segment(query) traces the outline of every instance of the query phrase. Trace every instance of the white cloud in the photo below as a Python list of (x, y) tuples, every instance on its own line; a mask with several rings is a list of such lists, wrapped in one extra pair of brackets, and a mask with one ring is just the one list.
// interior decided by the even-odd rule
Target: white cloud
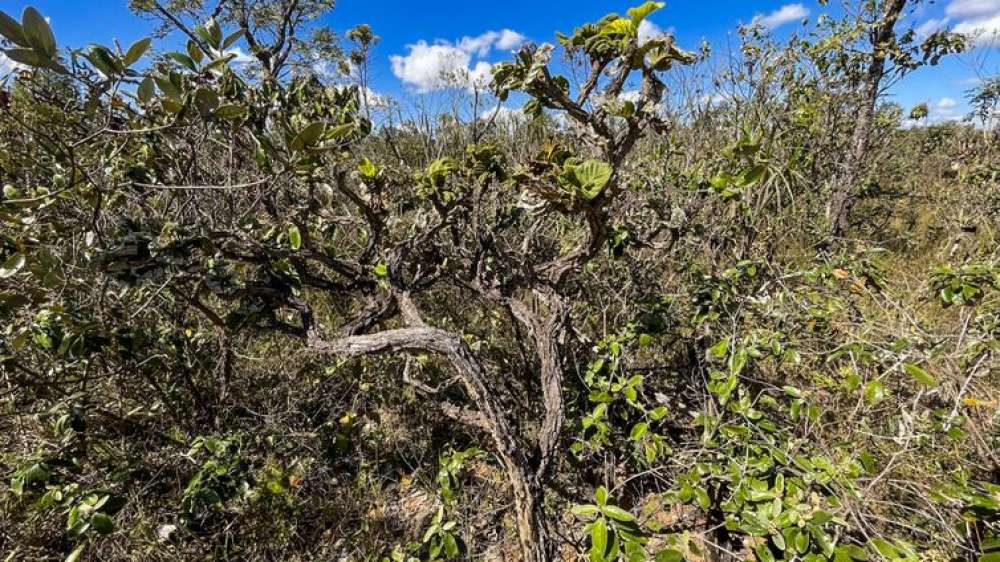
[(504, 50), (514, 50), (521, 46), (527, 39), (525, 36), (515, 31), (507, 29), (502, 29), (496, 41), (495, 46), (497, 49)]
[(963, 34), (968, 36), (973, 46), (984, 47), (1000, 45), (1000, 0), (952, 0), (946, 7), (945, 11), (948, 16), (961, 19), (953, 28), (954, 32)]
[[(359, 95), (362, 107), (368, 106), (370, 110), (378, 110), (388, 108), (392, 103), (392, 98), (378, 93), (375, 90), (365, 87), (360, 90)], [(332, 86), (339, 91), (342, 91), (353, 86), (342, 84)]]
[(759, 24), (768, 29), (775, 29), (781, 26), (804, 18), (808, 16), (810, 12), (802, 3), (783, 5), (781, 8), (766, 15), (758, 15), (753, 19), (753, 23)]
[(0, 52), (0, 79), (6, 77), (10, 74), (20, 69), (25, 68), (23, 65), (12, 60), (1, 51)]
[(493, 64), (485, 61), (480, 61), (466, 73), (467, 86), (470, 88), (484, 88), (489, 85), (492, 78), (492, 70)]
[(904, 119), (904, 127), (912, 127), (918, 125), (939, 124), (954, 121), (961, 121), (964, 116), (963, 112), (959, 110), (959, 104), (954, 98), (948, 97), (942, 97), (936, 101), (927, 103), (928, 110), (928, 114), (924, 119), (919, 121), (910, 119)]
[(709, 106), (718, 106), (724, 104), (729, 101), (729, 96), (720, 92), (710, 94), (706, 94), (700, 97), (699, 100), (702, 105)]
[(654, 23), (646, 19), (645, 19), (640, 22), (638, 29), (638, 41), (640, 45), (644, 44), (651, 39), (661, 36), (665, 34), (664, 30)]
[(394, 55), (390, 57), (393, 74), (406, 84), (413, 85), (422, 93), (454, 86), (462, 79), (462, 74), (468, 77), (471, 58), (469, 53), (457, 47), (445, 44), (437, 45), (430, 45), (423, 41), (407, 46), (409, 52), (407, 56)]
[(253, 57), (243, 51), (240, 46), (238, 46), (229, 50), (225, 51), (225, 55), (236, 55), (231, 62), (234, 64), (242, 65), (243, 64), (248, 64), (255, 61)]
[(379, 94), (370, 88), (365, 87), (364, 92), (363, 101), (367, 100), (367, 103), (373, 108), (383, 109), (389, 107), (392, 102), (392, 98), (385, 95)]
[(421, 93), (454, 87), (483, 87), (488, 84), (491, 77), (492, 63), (484, 60), (473, 60), (486, 58), (494, 49), (508, 51), (516, 48), (525, 42), (526, 37), (514, 30), (504, 29), (499, 31), (489, 31), (474, 37), (466, 36), (456, 42), (438, 41), (432, 44), (422, 40), (407, 46), (408, 51), (407, 55), (394, 55), (390, 57), (393, 74), (406, 84), (413, 86)]
[(958, 102), (952, 98), (948, 97), (942, 98), (935, 104), (937, 108), (942, 109), (951, 109), (957, 107)]
[(624, 90), (620, 95), (619, 93), (618, 99), (622, 101), (630, 101), (636, 103), (641, 100), (642, 94), (639, 90)]
[(960, 22), (952, 31), (969, 36), (973, 45), (979, 47), (1000, 45), (1000, 11), (991, 17)]
[(480, 114), (479, 119), (485, 121), (493, 120), (499, 123), (515, 123), (525, 121), (526, 117), (522, 109), (516, 109), (505, 106), (498, 106), (493, 109), (486, 110)]
[(455, 45), (460, 49), (471, 54), (474, 53), (480, 57), (484, 57), (488, 55), (491, 49), (496, 48), (502, 50), (511, 50), (515, 49), (525, 42), (526, 37), (515, 31), (508, 29), (504, 29), (500, 31), (488, 31), (476, 37), (464, 37)]
[(921, 39), (925, 38), (935, 33), (946, 29), (949, 22), (951, 21), (949, 17), (947, 17), (940, 19), (930, 19), (920, 25), (914, 29), (916, 36)]
[(338, 67), (326, 60), (317, 59), (312, 65), (312, 71), (318, 76), (327, 80), (335, 80), (341, 76)]
[(982, 83), (982, 79), (978, 77), (969, 77), (958, 80), (954, 82), (955, 85), (961, 87), (973, 87), (977, 86)]
[(946, 14), (949, 16), (962, 18), (987, 16), (1000, 11), (1000, 0), (953, 0), (946, 8)]
[(962, 120), (963, 116), (960, 112), (949, 110), (943, 111), (932, 111), (928, 117), (928, 123), (937, 124), (949, 122), (956, 122)]

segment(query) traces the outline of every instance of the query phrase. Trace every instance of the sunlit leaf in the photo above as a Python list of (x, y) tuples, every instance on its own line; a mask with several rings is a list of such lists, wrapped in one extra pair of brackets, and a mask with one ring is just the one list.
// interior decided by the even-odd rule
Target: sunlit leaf
[(127, 67), (136, 62), (147, 52), (151, 45), (151, 39), (147, 37), (139, 40), (133, 43), (126, 52), (123, 58), (123, 61)]
[(14, 19), (4, 12), (0, 11), (0, 35), (1, 35), (16, 45), (27, 48), (31, 47), (26, 38), (20, 24)]
[(27, 261), (23, 253), (14, 253), (6, 259), (2, 266), (0, 266), (0, 278), (7, 278), (11, 277), (20, 271), (24, 266)]
[(51, 29), (45, 17), (33, 7), (29, 6), (23, 10), (21, 24), (24, 36), (30, 46), (47, 58), (52, 59), (56, 53), (56, 41)]

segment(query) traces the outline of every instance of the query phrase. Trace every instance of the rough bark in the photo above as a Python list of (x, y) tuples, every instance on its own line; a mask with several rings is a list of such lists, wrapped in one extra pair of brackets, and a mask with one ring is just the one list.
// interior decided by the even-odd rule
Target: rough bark
[[(441, 355), (450, 362), (470, 399), (478, 409), (485, 428), (491, 437), (511, 484), (518, 538), (524, 562), (544, 562), (549, 548), (544, 522), (542, 487), (500, 406), (489, 389), (485, 370), (459, 335), (424, 325), (419, 326), (387, 330), (368, 335), (361, 335), (325, 340), (311, 335), (309, 342), (310, 349), (319, 353), (353, 357), (388, 352), (421, 351)], [(418, 315), (407, 297), (399, 305), (414, 322), (418, 322)]]
[(537, 312), (525, 302), (513, 299), (509, 303), (514, 317), (525, 326), (534, 341), (536, 353), (539, 363), (539, 377), (542, 393), (544, 412), (537, 437), (537, 444), (535, 453), (536, 469), (536, 477), (544, 481), (554, 457), (565, 416), (562, 386), (562, 363), (558, 348), (558, 338), (563, 324), (565, 308), (559, 296), (535, 290), (535, 305), (545, 309)]
[(540, 481), (530, 472), (508, 472), (513, 490), (515, 518), (518, 532), (518, 540), (523, 562), (546, 562), (551, 559), (550, 554), (551, 546), (545, 520), (543, 500), (543, 487)]
[(887, 50), (894, 36), (896, 25), (908, 0), (888, 0), (871, 34), (871, 42), (873, 49), (859, 94), (860, 104), (847, 159), (842, 173), (837, 180), (830, 206), (831, 224), (831, 236), (840, 238), (846, 231), (850, 222), (850, 215), (858, 195), (858, 188), (869, 149), (871, 129), (887, 61)]

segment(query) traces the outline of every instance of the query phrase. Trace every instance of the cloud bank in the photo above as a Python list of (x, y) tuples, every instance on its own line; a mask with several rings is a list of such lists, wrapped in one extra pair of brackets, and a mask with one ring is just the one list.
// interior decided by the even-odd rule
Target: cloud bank
[(768, 29), (772, 30), (787, 24), (804, 19), (810, 14), (810, 10), (800, 3), (785, 5), (774, 11), (766, 15), (759, 15), (754, 18), (753, 23), (758, 24)]
[(517, 48), (527, 40), (524, 35), (509, 29), (489, 31), (477, 36), (466, 36), (455, 42), (437, 41), (430, 43), (422, 40), (407, 46), (407, 54), (389, 56), (393, 74), (405, 84), (414, 88), (421, 93), (457, 87), (466, 88), (484, 87), (490, 80), (493, 64), (485, 60), (494, 50), (509, 51)]

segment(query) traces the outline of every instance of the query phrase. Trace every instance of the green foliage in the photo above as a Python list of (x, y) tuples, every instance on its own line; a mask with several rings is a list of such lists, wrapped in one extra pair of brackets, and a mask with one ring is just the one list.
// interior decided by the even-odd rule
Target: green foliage
[(958, 267), (943, 266), (935, 269), (931, 281), (931, 288), (938, 296), (944, 306), (959, 305), (973, 305), (979, 302), (984, 296), (986, 291), (990, 289), (1000, 289), (1000, 270), (989, 264), (968, 264)]
[(598, 487), (594, 493), (595, 504), (582, 504), (573, 506), (570, 511), (578, 517), (590, 520), (585, 529), (590, 538), (589, 559), (593, 562), (602, 562), (620, 560), (645, 560), (643, 547), (648, 541), (633, 515), (620, 507), (609, 502), (609, 492), (603, 487)]
[[(897, 34), (873, 47), (870, 29), (885, 19), (870, 2), (781, 42), (754, 24), (739, 29), (739, 43), (711, 84), (727, 98), (705, 102), (700, 66), (687, 73), (664, 73), (703, 61), (663, 34), (639, 44), (639, 25), (664, 5), (653, 1), (581, 26), (554, 44), (529, 45), (493, 69), (492, 93), (454, 91), (455, 112), (409, 118), (371, 104), (366, 65), (379, 38), (366, 24), (347, 31), (348, 54), (317, 21), (331, 1), (248, 3), (134, 2), (135, 9), (187, 34), (172, 52), (159, 52), (151, 39), (61, 52), (43, 15), (29, 7), (19, 20), (0, 13), (7, 57), (29, 66), (0, 90), (0, 468), (0, 548), (14, 559), (333, 559), (400, 562), (492, 558), (682, 561), (732, 557), (756, 561), (996, 560), (1000, 552), (1000, 489), (994, 481), (1000, 321), (997, 225), (1000, 207), (994, 89), (988, 81), (969, 98), (983, 126), (906, 124), (899, 106), (877, 105), (871, 140), (847, 237), (828, 237), (829, 202), (852, 146), (866, 64), (884, 48), (887, 76), (898, 77), (965, 47), (952, 34)], [(467, 120), (487, 102), (522, 99), (527, 120)], [(316, 61), (330, 62), (344, 76), (314, 75)], [(236, 45), (252, 55), (251, 66), (231, 65)]]
[(466, 462), (470, 459), (482, 457), (484, 453), (476, 448), (470, 448), (462, 451), (455, 451), (448, 455), (443, 455), (440, 459), (440, 467), (436, 479), (439, 494), (446, 505), (453, 506), (457, 499), (456, 494), (460, 485), (460, 474)]

